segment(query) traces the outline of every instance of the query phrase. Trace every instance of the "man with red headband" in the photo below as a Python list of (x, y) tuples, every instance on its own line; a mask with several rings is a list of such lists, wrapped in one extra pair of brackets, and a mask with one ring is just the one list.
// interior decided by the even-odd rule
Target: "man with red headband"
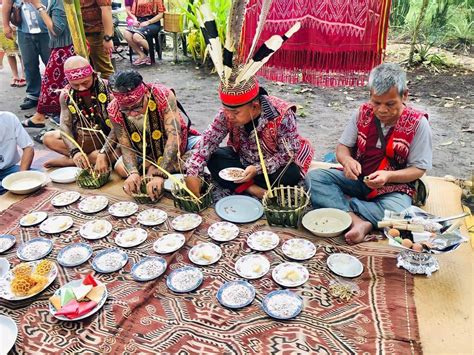
[[(295, 106), (276, 97), (269, 96), (265, 90), (259, 87), (257, 79), (253, 75), (249, 80), (235, 83), (236, 72), (225, 85), (222, 81), (219, 90), (219, 94), (223, 106), (208, 129), (204, 132), (198, 148), (186, 162), (186, 183), (194, 194), (199, 195), (200, 187), (200, 176), (206, 163), (213, 179), (223, 187), (239, 193), (246, 192), (257, 197), (262, 198), (267, 188), (262, 171), (255, 134), (257, 134), (263, 152), (263, 156), (271, 184), (290, 186), (298, 184), (310, 166), (314, 152), (309, 142), (298, 134), (296, 125)], [(234, 183), (222, 179), (219, 175), (219, 171), (230, 167), (236, 167), (245, 169), (242, 178)], [(218, 147), (227, 135), (229, 136), (226, 147)]]
[[(114, 98), (108, 108), (109, 116), (113, 124), (117, 140), (121, 147), (123, 161), (116, 164), (117, 172), (126, 178), (124, 185), (124, 191), (129, 194), (139, 193), (142, 181), (143, 163), (146, 169), (146, 176), (150, 179), (147, 183), (147, 192), (151, 199), (155, 200), (160, 197), (166, 175), (154, 165), (158, 165), (169, 173), (180, 172), (180, 161), (185, 152), (196, 144), (199, 137), (197, 132), (189, 128), (178, 110), (178, 103), (173, 90), (159, 84), (147, 84), (143, 82), (143, 78), (137, 71), (130, 70), (116, 73), (113, 78), (112, 91)], [(146, 145), (146, 156), (144, 162), (142, 153), (144, 141)]]
[[(99, 173), (107, 172), (115, 160), (115, 137), (110, 120), (108, 118), (107, 107), (111, 99), (107, 89), (107, 82), (96, 74), (87, 60), (79, 56), (73, 56), (66, 60), (64, 67), (65, 76), (69, 83), (64, 89), (60, 96), (61, 113), (60, 118), (60, 130), (46, 133), (43, 140), (45, 146), (63, 155), (62, 157), (49, 160), (44, 164), (46, 168), (60, 166), (77, 166), (83, 169), (92, 168)], [(72, 137), (81, 147), (88, 156), (89, 162), (95, 166), (89, 167), (85, 158), (77, 147), (68, 137)]]

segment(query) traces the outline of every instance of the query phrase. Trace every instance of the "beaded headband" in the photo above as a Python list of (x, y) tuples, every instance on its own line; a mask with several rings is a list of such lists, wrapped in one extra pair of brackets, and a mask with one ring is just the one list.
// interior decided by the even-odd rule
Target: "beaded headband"
[(70, 82), (76, 80), (84, 79), (92, 75), (94, 71), (91, 65), (89, 64), (88, 64), (82, 67), (66, 70), (64, 71), (66, 79)]

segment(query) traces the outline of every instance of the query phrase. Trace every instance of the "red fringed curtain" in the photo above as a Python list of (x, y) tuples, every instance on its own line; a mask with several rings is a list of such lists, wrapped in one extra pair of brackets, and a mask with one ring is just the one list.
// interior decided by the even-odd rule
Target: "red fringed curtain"
[[(298, 21), (302, 23), (301, 29), (289, 40), (282, 47), (258, 73), (271, 80), (292, 83), (308, 83), (319, 86), (363, 85), (369, 71), (381, 62), (385, 50), (391, 0), (273, 0), (259, 43), (259, 46), (273, 34), (282, 34)], [(247, 55), (254, 37), (263, 0), (250, 0), (248, 5), (243, 35), (244, 42), (243, 53)]]

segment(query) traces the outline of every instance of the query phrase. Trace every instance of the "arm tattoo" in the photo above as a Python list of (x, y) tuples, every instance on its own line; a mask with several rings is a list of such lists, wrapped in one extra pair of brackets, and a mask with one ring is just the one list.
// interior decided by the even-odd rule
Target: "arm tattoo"
[(132, 150), (132, 146), (126, 131), (122, 124), (113, 122), (113, 125), (116, 137), (121, 149), (122, 156), (123, 162), (127, 171), (137, 170), (137, 165), (136, 154)]
[(178, 152), (180, 148), (181, 126), (179, 118), (179, 114), (177, 110), (176, 100), (172, 92), (169, 96), (169, 103), (168, 110), (164, 114), (164, 126), (166, 134), (167, 139), (164, 150), (163, 155), (163, 168), (169, 172), (175, 172), (179, 170)]
[[(60, 116), (60, 131), (65, 133), (71, 137), (75, 138), (72, 131), (72, 117), (66, 102), (67, 93), (61, 93), (60, 98), (60, 109), (61, 107)], [(63, 141), (69, 151), (77, 147), (64, 135), (61, 135)]]

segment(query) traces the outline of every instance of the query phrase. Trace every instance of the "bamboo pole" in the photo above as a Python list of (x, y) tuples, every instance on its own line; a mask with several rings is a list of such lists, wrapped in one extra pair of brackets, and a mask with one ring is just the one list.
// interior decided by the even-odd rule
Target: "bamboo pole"
[(408, 61), (408, 65), (412, 65), (413, 64), (413, 60), (415, 48), (415, 44), (416, 44), (421, 26), (424, 19), (429, 2), (429, 0), (423, 0), (419, 15), (416, 21), (410, 45), (410, 49)]
[(70, 31), (73, 43), (75, 54), (83, 57), (87, 59), (89, 58), (86, 43), (85, 34), (83, 26), (82, 16), (80, 8), (80, 4), (79, 0), (64, 0), (64, 7), (67, 21)]

